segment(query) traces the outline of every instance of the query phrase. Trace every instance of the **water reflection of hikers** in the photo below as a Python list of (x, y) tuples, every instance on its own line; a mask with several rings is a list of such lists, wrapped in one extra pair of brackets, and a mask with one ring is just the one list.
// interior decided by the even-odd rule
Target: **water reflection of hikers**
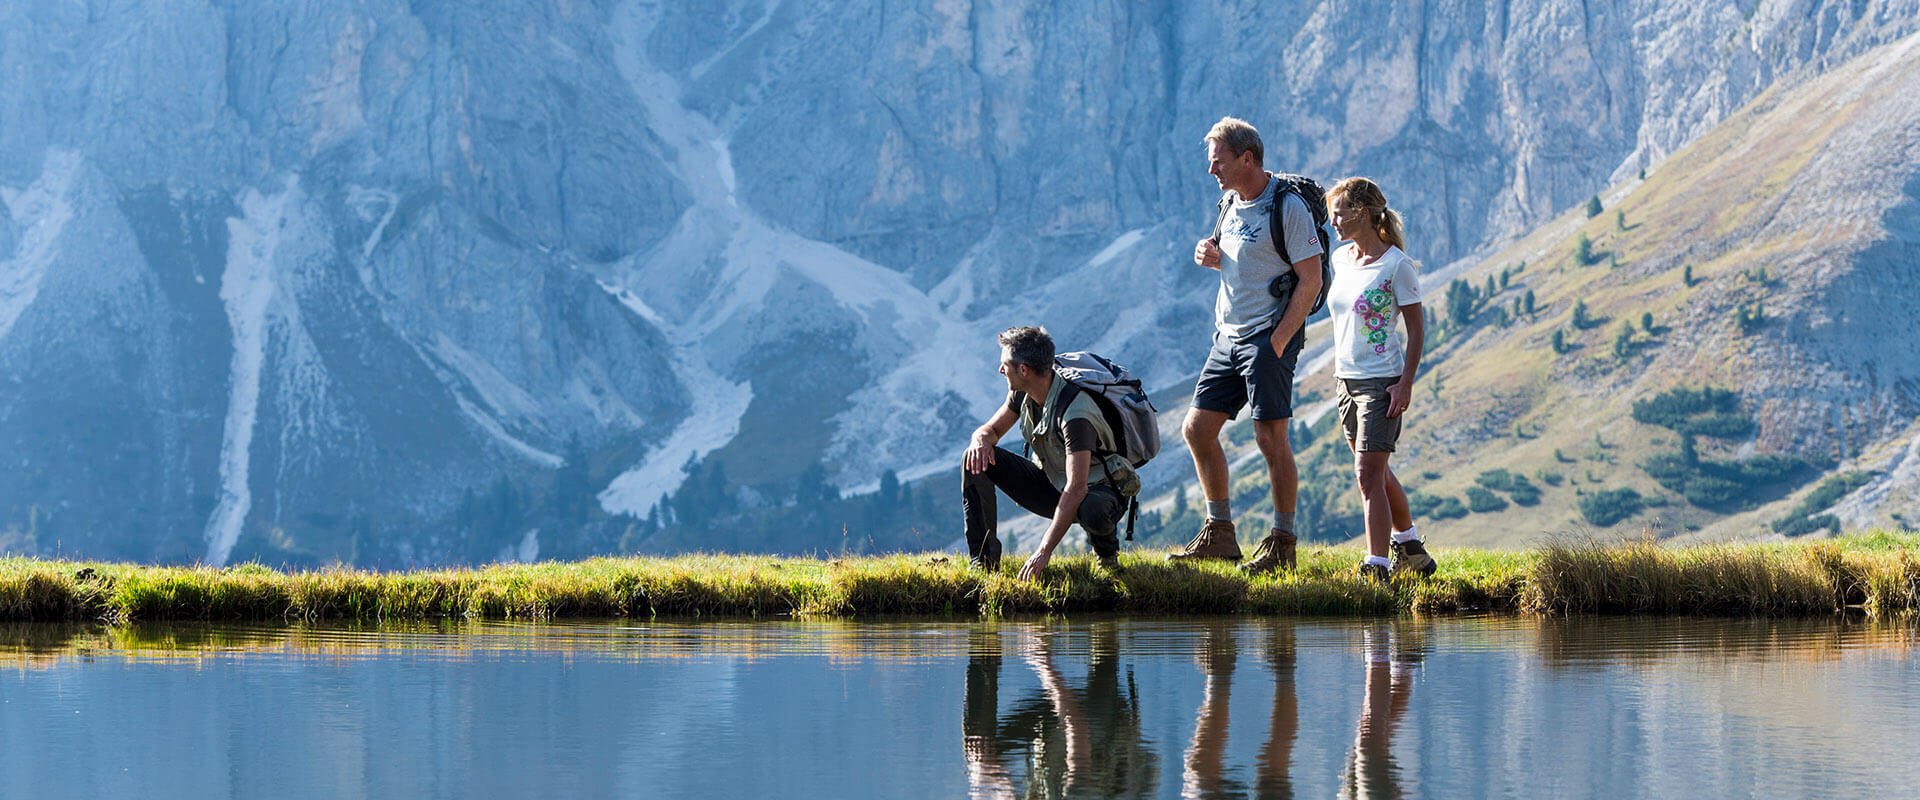
[(1366, 654), (1367, 666), (1362, 708), (1353, 744), (1343, 776), (1341, 798), (1399, 798), (1407, 795), (1401, 783), (1401, 773), (1392, 756), (1391, 739), (1410, 702), (1416, 670), (1424, 655), (1417, 633), (1398, 623), (1379, 623), (1365, 629), (1363, 649)]
[[(1268, 175), (1263, 166), (1263, 146), (1258, 132), (1244, 120), (1224, 117), (1207, 135), (1209, 169), (1223, 191), (1215, 234), (1196, 243), (1194, 263), (1219, 271), (1221, 283), (1216, 302), (1213, 345), (1201, 373), (1183, 431), (1206, 503), (1206, 518), (1199, 533), (1172, 559), (1240, 559), (1241, 553), (1235, 535), (1230, 506), (1230, 468), (1219, 440), (1222, 427), (1244, 406), (1251, 406), (1255, 440), (1267, 466), (1275, 513), (1273, 524), (1244, 569), (1254, 573), (1293, 567), (1298, 476), (1288, 437), (1294, 372), (1305, 337), (1305, 323), (1322, 291), (1324, 242), (1311, 207), (1291, 176)], [(1276, 282), (1290, 275), (1292, 288), (1276, 291)]]
[[(971, 643), (963, 718), (963, 736), (971, 797), (1152, 797), (1158, 784), (1158, 758), (1144, 742), (1137, 697), (1129, 678), (1123, 690), (1115, 624), (1096, 625), (1090, 631), (1090, 655), (1085, 688), (1075, 689), (1065, 678), (1056, 661), (1054, 636), (1041, 635), (1026, 646), (1025, 660), (1041, 681), (1041, 693), (1016, 700), (1008, 717), (998, 716), (998, 689), (1001, 654), (997, 634), (976, 637)], [(1009, 759), (1020, 755), (1030, 770), (1023, 790)]]
[[(1414, 527), (1406, 494), (1387, 463), (1397, 443), (1423, 347), (1424, 324), (1416, 263), (1405, 253), (1400, 214), (1388, 208), (1385, 196), (1373, 181), (1356, 177), (1341, 181), (1326, 193), (1329, 213), (1338, 235), (1350, 242), (1332, 253), (1333, 277), (1326, 300), (1332, 316), (1334, 362), (1340, 418), (1346, 441), (1354, 454), (1356, 480), (1363, 498), (1368, 555), (1360, 568), (1361, 575), (1383, 580), (1403, 572), (1429, 576), (1437, 568)], [(1396, 319), (1404, 320), (1408, 333), (1404, 348), (1395, 332)]]
[[(1093, 394), (1057, 374), (1054, 341), (1043, 328), (1018, 326), (1000, 334), (1001, 355), (999, 372), (1005, 376), (1009, 392), (1005, 403), (975, 431), (963, 458), (962, 502), (966, 537), (973, 565), (986, 570), (998, 570), (1002, 546), (996, 534), (996, 487), (1027, 511), (1051, 520), (1042, 541), (1020, 571), (1022, 579), (1037, 579), (1070, 526), (1078, 521), (1103, 566), (1118, 567), (1118, 524), (1141, 485), (1130, 460), (1120, 454), (1123, 444)], [(1031, 462), (995, 444), (1017, 421), (1032, 452)], [(1124, 375), (1125, 370), (1104, 361), (1105, 366)]]
[[(1193, 736), (1184, 755), (1182, 797), (1240, 796), (1244, 788), (1228, 778), (1225, 766), (1233, 677), (1239, 654), (1235, 622), (1222, 620), (1210, 623), (1197, 655), (1205, 677), (1202, 700), (1197, 712)], [(1290, 772), (1292, 750), (1298, 731), (1298, 704), (1294, 678), (1296, 660), (1293, 622), (1281, 620), (1274, 622), (1265, 645), (1266, 659), (1275, 677), (1274, 702), (1270, 713), (1268, 737), (1257, 761), (1252, 796), (1260, 798), (1291, 798), (1293, 794)]]

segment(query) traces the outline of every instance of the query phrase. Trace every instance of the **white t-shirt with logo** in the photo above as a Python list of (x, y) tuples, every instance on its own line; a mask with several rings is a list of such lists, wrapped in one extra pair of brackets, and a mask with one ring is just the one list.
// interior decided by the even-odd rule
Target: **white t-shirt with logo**
[[(1228, 208), (1220, 224), (1221, 284), (1216, 301), (1216, 329), (1237, 341), (1275, 326), (1284, 312), (1267, 288), (1271, 281), (1292, 266), (1282, 259), (1269, 230), (1271, 217), (1269, 208), (1279, 180), (1271, 177), (1261, 195), (1248, 201), (1232, 191), (1227, 192)], [(1280, 222), (1295, 262), (1320, 255), (1319, 233), (1306, 206), (1297, 193), (1289, 193), (1282, 198)]]
[(1405, 366), (1403, 340), (1396, 328), (1400, 307), (1422, 302), (1416, 262), (1399, 248), (1390, 246), (1385, 254), (1371, 263), (1362, 264), (1357, 246), (1349, 243), (1332, 252), (1332, 283), (1326, 299), (1332, 322), (1336, 377), (1350, 379), (1400, 376)]

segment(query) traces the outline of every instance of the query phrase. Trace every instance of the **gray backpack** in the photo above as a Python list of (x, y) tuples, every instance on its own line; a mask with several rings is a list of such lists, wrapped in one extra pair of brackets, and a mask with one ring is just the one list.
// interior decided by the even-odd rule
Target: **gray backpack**
[(1155, 409), (1143, 389), (1142, 382), (1124, 367), (1092, 352), (1068, 352), (1055, 357), (1055, 373), (1068, 382), (1056, 404), (1056, 415), (1073, 401), (1073, 391), (1085, 392), (1093, 396), (1116, 440), (1117, 452), (1136, 468), (1144, 465), (1158, 454), (1160, 443)]
[[(1144, 391), (1142, 382), (1124, 367), (1094, 353), (1081, 351), (1055, 355), (1055, 374), (1067, 382), (1056, 401), (1054, 425), (1060, 425), (1059, 417), (1081, 391), (1091, 395), (1116, 439), (1117, 453), (1138, 469), (1157, 455), (1160, 445), (1155, 408)], [(1127, 504), (1127, 539), (1132, 541), (1139, 505), (1137, 497), (1124, 497)], [(1110, 485), (1113, 479), (1110, 472), (1107, 477)]]

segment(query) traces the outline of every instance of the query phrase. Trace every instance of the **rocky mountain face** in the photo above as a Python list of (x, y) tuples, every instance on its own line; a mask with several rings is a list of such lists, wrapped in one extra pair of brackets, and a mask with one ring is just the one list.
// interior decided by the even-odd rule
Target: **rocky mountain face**
[(996, 398), (991, 333), (1016, 322), (1045, 322), (1065, 344), (1106, 351), (1165, 385), (1190, 373), (1204, 349), (1213, 282), (1184, 255), (1211, 219), (1200, 137), (1222, 113), (1247, 117), (1266, 132), (1269, 166), (1323, 176), (1374, 175), (1408, 216), (1423, 259), (1454, 262), (1526, 230), (1699, 137), (1767, 88), (1798, 83), (1915, 29), (1920, 1), (1649, 2), (1128, 4), (488, 2), (246, 4), (218, 0), (151, 7), (17, 2), (0, 10), (0, 363), (0, 550), (90, 557), (395, 564), (581, 554), (634, 545), (631, 520), (649, 516), (693, 474), (726, 474), (719, 489), (744, 506), (789, 504), (808, 474), (849, 490), (940, 469)]

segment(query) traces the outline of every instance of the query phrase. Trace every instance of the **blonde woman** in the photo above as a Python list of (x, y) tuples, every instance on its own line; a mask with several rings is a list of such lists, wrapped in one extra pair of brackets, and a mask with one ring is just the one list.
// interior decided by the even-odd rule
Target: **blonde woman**
[[(1400, 432), (1402, 414), (1408, 407), (1424, 341), (1418, 266), (1402, 249), (1405, 243), (1401, 215), (1389, 208), (1381, 188), (1368, 178), (1352, 177), (1340, 181), (1327, 193), (1330, 221), (1345, 244), (1331, 253), (1332, 279), (1326, 303), (1332, 318), (1336, 384), (1342, 429), (1355, 458), (1357, 484), (1364, 500), (1368, 553), (1359, 574), (1384, 581), (1401, 573), (1431, 575), (1437, 564), (1426, 551), (1413, 522), (1404, 490), (1388, 465)], [(1406, 334), (1404, 346), (1396, 334), (1397, 321), (1404, 321)]]

